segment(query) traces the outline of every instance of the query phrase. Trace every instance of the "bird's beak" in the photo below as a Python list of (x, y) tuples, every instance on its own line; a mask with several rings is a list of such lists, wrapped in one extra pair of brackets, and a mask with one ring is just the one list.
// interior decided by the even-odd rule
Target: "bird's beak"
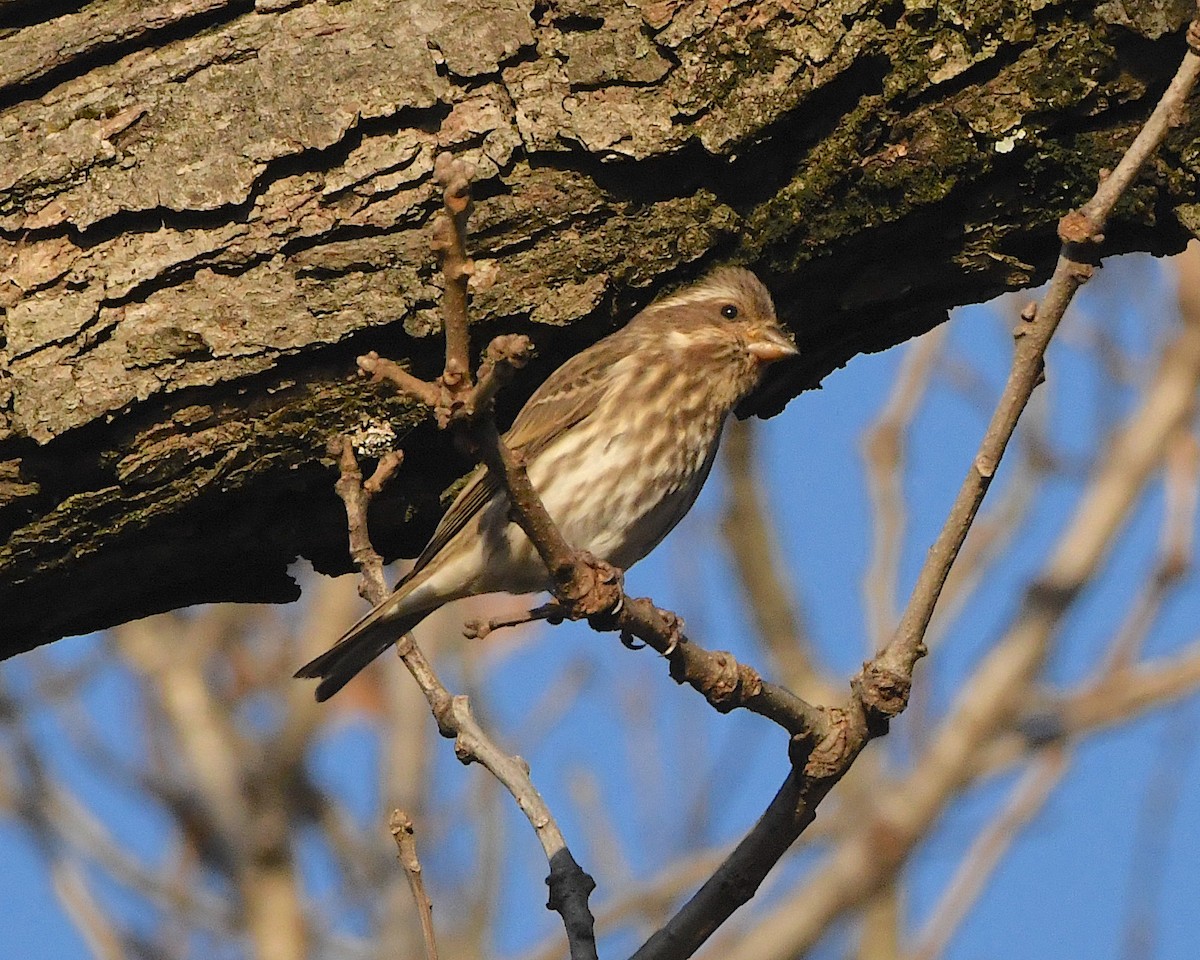
[(799, 354), (798, 348), (780, 330), (765, 330), (760, 333), (747, 345), (747, 351), (759, 362), (765, 364), (776, 362)]

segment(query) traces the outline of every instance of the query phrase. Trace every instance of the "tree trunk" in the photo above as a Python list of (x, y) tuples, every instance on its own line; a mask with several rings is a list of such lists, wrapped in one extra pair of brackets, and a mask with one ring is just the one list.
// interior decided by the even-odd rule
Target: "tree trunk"
[[(439, 492), (465, 465), (410, 405), (353, 377), (354, 356), (373, 348), (430, 375), (439, 365), (436, 277), (425, 226), (438, 205), (430, 171), (440, 149), (467, 156), (479, 169), (474, 227), (476, 341), (508, 329), (532, 333), (543, 359), (506, 401), (509, 409), (574, 348), (599, 336), (662, 288), (728, 258), (751, 264), (771, 287), (804, 355), (762, 394), (760, 412), (770, 412), (859, 352), (883, 349), (942, 322), (947, 308), (1037, 281), (1054, 263), (1056, 219), (1087, 193), (1132, 137), (1182, 57), (1190, 0), (1104, 3), (901, 0), (546, 0), (259, 0), (0, 0), (0, 537), (0, 655), (190, 602), (292, 599), (298, 591), (286, 568), (299, 555), (326, 571), (347, 570), (346, 535), (326, 441), (348, 431), (368, 450), (399, 443), (409, 458), (377, 512), (377, 544), (389, 557), (418, 548), (436, 516)], [(1177, 251), (1196, 222), (1197, 121), (1185, 119), (1109, 227), (1104, 251)]]

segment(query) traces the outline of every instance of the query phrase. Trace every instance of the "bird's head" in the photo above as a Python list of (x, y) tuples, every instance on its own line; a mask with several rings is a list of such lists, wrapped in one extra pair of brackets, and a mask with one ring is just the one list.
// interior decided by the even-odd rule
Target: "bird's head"
[(694, 284), (662, 297), (644, 310), (638, 319), (647, 332), (653, 331), (662, 347), (678, 354), (680, 363), (689, 366), (717, 365), (736, 374), (735, 392), (738, 400), (757, 385), (767, 365), (798, 355), (798, 350), (778, 321), (770, 294), (754, 274), (741, 267), (720, 267)]

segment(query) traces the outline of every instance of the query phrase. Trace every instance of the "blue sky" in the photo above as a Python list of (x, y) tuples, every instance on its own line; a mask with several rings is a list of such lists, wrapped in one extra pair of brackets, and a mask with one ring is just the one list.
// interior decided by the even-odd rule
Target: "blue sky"
[[(498, 643), (481, 652), (475, 709), (525, 758), (580, 859), (601, 883), (596, 906), (629, 875), (644, 879), (694, 841), (731, 843), (752, 823), (786, 773), (785, 739), (771, 724), (746, 714), (718, 716), (692, 691), (675, 687), (655, 654), (633, 653), (577, 624), (539, 631), (528, 644)], [(1001, 956), (1119, 958), (1131, 910), (1148, 910), (1154, 948), (1144, 956), (1182, 960), (1195, 954), (1189, 919), (1200, 896), (1200, 826), (1188, 815), (1200, 798), (1195, 736), (1200, 704), (1195, 697), (1082, 745), (1065, 780), (1013, 847), (946, 954), (955, 960)], [(825, 668), (837, 678), (853, 674), (867, 649), (861, 583), (871, 544), (870, 511), (860, 455), (861, 436), (885, 402), (905, 347), (856, 359), (760, 428), (763, 469), (790, 572)], [(1117, 389), (1099, 372), (1091, 345), (1101, 335), (1121, 345), (1143, 375), (1170, 328), (1175, 307), (1169, 266), (1142, 256), (1111, 262), (1084, 291), (1050, 356), (1045, 396), (1054, 451), (1079, 469), (1048, 482), (1010, 550), (917, 677), (935, 717), (1011, 618), (1021, 587), (1047, 555), (1076, 503), (1084, 466), (1099, 454), (1097, 427), (1127, 412), (1138, 394), (1134, 386)], [(907, 591), (973, 454), (990, 409), (1008, 368), (1011, 303), (956, 310), (942, 367), (915, 422), (904, 480), (909, 516), (900, 574)], [(695, 639), (761, 665), (718, 533), (725, 487), (717, 470), (696, 508), (657, 552), (629, 573), (629, 588), (683, 614)], [(1162, 486), (1156, 482), (1137, 509), (1115, 552), (1073, 612), (1047, 670), (1053, 683), (1069, 684), (1086, 675), (1154, 561), (1162, 517)], [(19, 824), (0, 815), (0, 903), (5, 903), (0, 957), (73, 959), (89, 955), (52, 894), (44, 851)], [(58, 720), (32, 705), (32, 735), (50, 764), (124, 845), (152, 864), (164, 857), (170, 821), (65, 741)], [(906, 906), (918, 926), (954, 871), (961, 854), (1016, 779), (1010, 772), (975, 788), (953, 806), (920, 848), (907, 875)], [(562, 929), (545, 909), (544, 861), (528, 827), (509, 803), (498, 953), (517, 956)], [(135, 687), (92, 638), (65, 640), (43, 655), (67, 664), (94, 661), (84, 706), (99, 738), (130, 764), (144, 751), (139, 722), (128, 715)], [(377, 741), (364, 723), (337, 727), (314, 759), (314, 767), (365, 823), (381, 815), (370, 769), (377, 759)], [(1192, 577), (1170, 599), (1148, 638), (1146, 656), (1160, 656), (1196, 640), (1200, 598)], [(435, 903), (475, 870), (471, 830), (445, 830), (437, 847), (423, 852)], [(444, 743), (434, 776), (455, 810), (482, 772), (459, 766)], [(556, 720), (540, 726), (530, 714), (565, 673), (578, 677), (577, 693)], [(92, 870), (101, 897), (150, 931), (158, 915)], [(30, 660), (21, 657), (0, 667), (11, 693), (30, 700)], [(328, 886), (319, 849), (310, 845), (303, 861), (315, 887)], [(0, 733), (0, 778), (12, 776), (13, 736)], [(625, 937), (604, 943), (604, 956), (617, 957), (637, 944)], [(612, 841), (607, 852), (590, 843), (601, 817)], [(846, 941), (834, 936), (817, 955), (842, 956)], [(783, 877), (805, 868), (806, 854), (781, 865)], [(988, 501), (996, 501), (1011, 473), (1003, 467)], [(886, 749), (910, 734), (901, 718)], [(361, 918), (341, 917), (345, 930), (361, 929)], [(1168, 799), (1148, 809), (1147, 794)], [(464, 680), (447, 668), (452, 687)]]

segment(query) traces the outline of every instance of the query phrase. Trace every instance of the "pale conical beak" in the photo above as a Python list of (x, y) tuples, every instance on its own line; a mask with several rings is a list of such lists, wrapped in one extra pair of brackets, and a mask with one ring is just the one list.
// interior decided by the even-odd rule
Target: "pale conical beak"
[(765, 364), (779, 361), (799, 354), (798, 348), (780, 331), (774, 330), (767, 330), (758, 334), (756, 338), (748, 344), (747, 351), (758, 361)]

